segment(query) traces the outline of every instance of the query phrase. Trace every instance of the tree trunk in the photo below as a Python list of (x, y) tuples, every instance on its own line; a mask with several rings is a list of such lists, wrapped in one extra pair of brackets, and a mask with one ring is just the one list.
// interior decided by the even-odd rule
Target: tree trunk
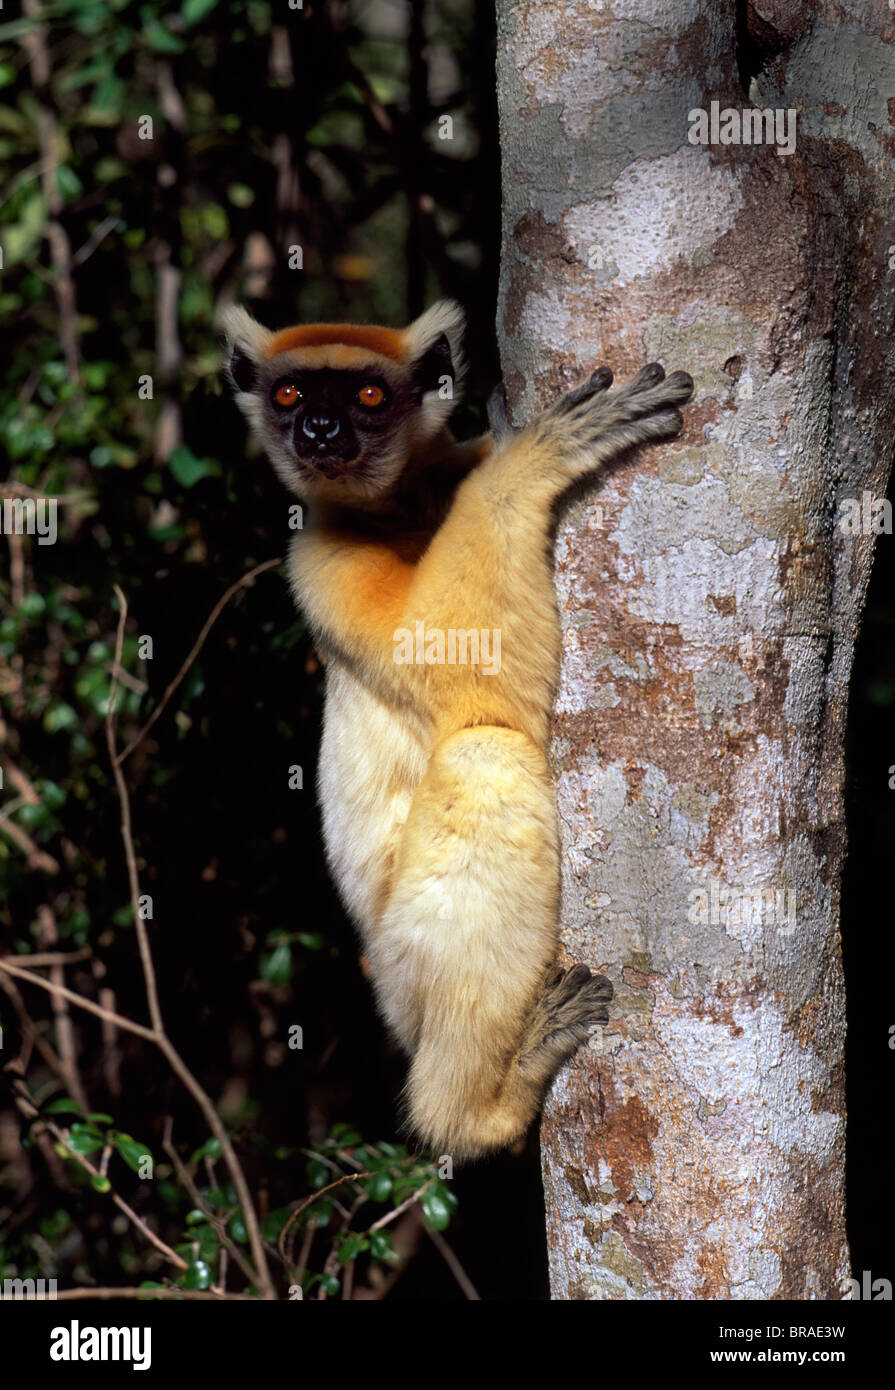
[[(682, 437), (670, 445), (639, 450), (564, 509), (556, 541), (556, 583), (565, 643), (552, 746), (563, 849), (563, 944), (568, 955), (610, 975), (617, 989), (610, 1024), (559, 1076), (546, 1105), (541, 1137), (552, 1292), (556, 1299), (838, 1299), (848, 1270), (844, 1222), (843, 986), (837, 916), (843, 855), (843, 739), (852, 655), (892, 453), (894, 236), (888, 214), (895, 188), (895, 17), (884, 3), (697, 0), (499, 0), (498, 79), (502, 121), (504, 223), (499, 332), (511, 414), (517, 423), (604, 361), (623, 379), (651, 359), (692, 372), (697, 385)], [(724, 143), (748, 109), (780, 110), (773, 143)], [(787, 154), (790, 112), (797, 113), (795, 148)], [(698, 143), (702, 109), (710, 143)]]

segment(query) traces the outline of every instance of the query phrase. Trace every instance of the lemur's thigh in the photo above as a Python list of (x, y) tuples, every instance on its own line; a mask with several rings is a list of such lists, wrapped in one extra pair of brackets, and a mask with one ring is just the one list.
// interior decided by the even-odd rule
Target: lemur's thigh
[(556, 951), (559, 884), (557, 835), (551, 784), (541, 752), (523, 735), (507, 728), (477, 727), (455, 732), (436, 748), (410, 808), (394, 864), (390, 896), (367, 948), (381, 1007), (391, 1027), (409, 1051), (418, 1047), (424, 1026), (428, 1045), (443, 1048), (444, 1066), (460, 1075), (481, 1065), (476, 1038), (494, 1060), (510, 1058), (519, 1045), (524, 1022)]

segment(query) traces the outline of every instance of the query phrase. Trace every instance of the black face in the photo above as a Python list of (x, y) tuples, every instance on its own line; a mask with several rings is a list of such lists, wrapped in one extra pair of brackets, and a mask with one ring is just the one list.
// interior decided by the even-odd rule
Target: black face
[(328, 478), (338, 477), (360, 464), (374, 463), (379, 453), (387, 450), (406, 407), (401, 392), (375, 371), (320, 369), (288, 372), (274, 380), (269, 392), (274, 426), (290, 439), (297, 459)]

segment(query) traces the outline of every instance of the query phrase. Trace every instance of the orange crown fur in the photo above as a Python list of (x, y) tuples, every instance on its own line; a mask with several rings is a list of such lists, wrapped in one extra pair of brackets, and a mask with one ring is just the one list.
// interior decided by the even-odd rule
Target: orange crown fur
[(346, 324), (315, 324), (284, 329), (274, 336), (265, 354), (269, 358), (298, 347), (315, 347), (338, 344), (366, 349), (398, 362), (403, 361), (405, 354), (404, 338), (401, 332), (383, 327)]

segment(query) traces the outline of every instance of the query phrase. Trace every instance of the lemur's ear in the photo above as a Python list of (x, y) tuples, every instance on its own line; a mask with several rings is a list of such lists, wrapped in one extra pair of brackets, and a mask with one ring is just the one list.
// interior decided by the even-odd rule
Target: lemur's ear
[(415, 382), (423, 394), (438, 389), (444, 376), (451, 377), (456, 394), (465, 369), (462, 348), (465, 318), (462, 308), (453, 300), (442, 300), (437, 302), (406, 329), (404, 335), (406, 358)]
[(257, 376), (256, 365), (266, 354), (274, 335), (253, 319), (243, 307), (231, 306), (222, 313), (219, 321), (227, 342), (226, 369), (236, 389), (247, 394), (253, 389)]

